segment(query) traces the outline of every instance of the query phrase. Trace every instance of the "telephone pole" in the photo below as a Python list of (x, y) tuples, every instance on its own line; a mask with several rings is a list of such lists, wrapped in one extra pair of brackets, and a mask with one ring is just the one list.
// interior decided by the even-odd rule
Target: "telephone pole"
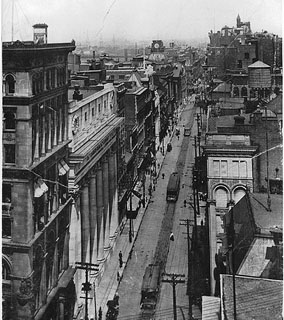
[(162, 275), (169, 277), (166, 279), (162, 279), (162, 282), (166, 282), (171, 284), (173, 288), (173, 308), (174, 320), (177, 320), (176, 300), (176, 285), (180, 283), (185, 283), (185, 280), (180, 278), (182, 278), (186, 276), (183, 274), (168, 274), (166, 273)]
[[(85, 262), (76, 262), (76, 264), (75, 268), (85, 270), (85, 283), (82, 283), (82, 291), (85, 291), (85, 316), (84, 320), (89, 320), (88, 315), (88, 299), (92, 299), (88, 297), (88, 292), (91, 291), (91, 284), (88, 277), (89, 271), (94, 271), (98, 272), (99, 270), (99, 265)], [(97, 314), (95, 314), (95, 319), (97, 320)]]
[(187, 290), (189, 302), (189, 319), (191, 320), (192, 318), (192, 297), (193, 289), (192, 291), (193, 277), (193, 271), (192, 258), (190, 244), (190, 240), (192, 240), (190, 237), (189, 227), (191, 226), (190, 224), (190, 220), (188, 219), (181, 219), (179, 220), (185, 223), (181, 223), (179, 224), (187, 227), (187, 233), (186, 231), (187, 237), (188, 257), (188, 277)]

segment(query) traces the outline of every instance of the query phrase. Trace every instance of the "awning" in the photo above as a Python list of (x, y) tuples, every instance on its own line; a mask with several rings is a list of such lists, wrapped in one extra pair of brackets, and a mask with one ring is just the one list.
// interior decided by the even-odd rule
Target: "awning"
[(48, 191), (48, 186), (43, 182), (41, 178), (39, 178), (34, 184), (34, 197), (37, 198), (41, 197), (44, 193)]
[[(139, 209), (140, 207), (140, 201), (141, 203), (140, 197), (142, 196), (138, 197), (133, 191), (135, 190), (132, 191), (133, 195), (130, 195), (129, 199), (128, 197), (127, 205), (127, 209), (128, 211), (135, 210)], [(130, 199), (131, 196), (131, 201)]]
[(70, 169), (69, 167), (64, 160), (60, 160), (60, 162), (58, 164), (59, 176), (62, 176), (66, 174)]

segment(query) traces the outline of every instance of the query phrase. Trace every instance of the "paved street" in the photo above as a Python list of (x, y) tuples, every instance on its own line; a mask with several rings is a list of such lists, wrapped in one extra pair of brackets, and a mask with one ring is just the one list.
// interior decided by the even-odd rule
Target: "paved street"
[[(180, 219), (193, 219), (193, 213), (187, 208), (183, 208), (183, 201), (189, 193), (189, 178), (194, 155), (192, 145), (192, 139), (189, 137), (183, 137), (183, 125), (193, 125), (193, 103), (189, 103), (185, 108), (180, 116), (178, 126), (181, 131), (181, 135), (179, 139), (173, 134), (172, 141), (173, 150), (167, 153), (161, 168), (156, 187), (144, 216), (134, 245), (131, 259), (128, 262), (123, 274), (123, 278), (119, 286), (118, 293), (120, 297), (120, 309), (118, 319), (138, 319), (140, 310), (141, 288), (142, 280), (145, 269), (149, 263), (153, 262), (155, 251), (158, 243), (160, 231), (167, 203), (165, 199), (166, 195), (166, 189), (169, 175), (174, 171), (176, 167), (183, 173), (179, 198), (176, 204), (173, 225), (173, 231), (175, 235), (175, 241), (170, 243), (169, 252), (165, 271), (168, 273), (183, 273), (187, 276), (187, 244), (184, 232), (186, 231), (185, 227), (179, 225)], [(163, 283), (161, 289), (160, 300), (156, 309), (156, 319), (173, 319), (172, 306), (172, 287), (167, 283)], [(177, 286), (177, 295), (178, 319), (183, 319), (181, 314), (188, 315), (188, 297), (186, 294), (186, 283)], [(180, 159), (181, 149), (183, 149), (183, 164)], [(185, 146), (182, 139), (187, 139), (189, 144)], [(163, 172), (165, 175), (165, 180), (160, 176)]]

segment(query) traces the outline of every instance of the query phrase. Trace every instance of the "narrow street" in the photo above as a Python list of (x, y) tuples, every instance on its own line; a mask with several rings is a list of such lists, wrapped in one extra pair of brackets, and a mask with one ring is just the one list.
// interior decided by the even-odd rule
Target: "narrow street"
[[(156, 189), (153, 193), (149, 204), (142, 221), (133, 249), (131, 257), (128, 261), (121, 281), (118, 289), (118, 293), (120, 298), (120, 307), (118, 319), (139, 319), (141, 316), (140, 304), (142, 279), (146, 268), (149, 264), (164, 257), (163, 252), (169, 250), (168, 257), (164, 259), (166, 273), (176, 273), (185, 274), (185, 281), (187, 276), (187, 244), (185, 234), (186, 228), (179, 225), (181, 219), (193, 219), (193, 213), (187, 208), (183, 208), (183, 201), (188, 195), (190, 182), (191, 168), (194, 157), (194, 150), (192, 146), (192, 137), (183, 137), (183, 125), (192, 127), (194, 124), (193, 96), (192, 102), (188, 103), (179, 117), (179, 122), (177, 126), (180, 130), (181, 134), (179, 139), (174, 134), (171, 142), (173, 147), (172, 151), (167, 153), (163, 162), (157, 182)], [(169, 175), (175, 171), (181, 172), (181, 185), (179, 198), (175, 205), (175, 210), (172, 221), (166, 221), (167, 227), (165, 225), (167, 205), (166, 198), (166, 191)], [(167, 283), (161, 283), (160, 299), (156, 307), (155, 319), (173, 319), (172, 302), (172, 287)], [(176, 286), (178, 313), (178, 319), (187, 319), (188, 309), (188, 297), (186, 294), (186, 283)], [(174, 231), (175, 239), (173, 242), (169, 240), (170, 231)], [(181, 317), (183, 313), (187, 318)], [(164, 172), (165, 178), (161, 178)]]

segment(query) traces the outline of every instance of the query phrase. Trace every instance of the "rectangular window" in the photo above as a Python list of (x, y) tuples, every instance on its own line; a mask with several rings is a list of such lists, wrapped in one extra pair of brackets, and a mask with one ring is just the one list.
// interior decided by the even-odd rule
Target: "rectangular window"
[(10, 238), (11, 236), (11, 223), (12, 221), (10, 216), (5, 214), (6, 213), (2, 212), (2, 237), (5, 238)]
[(4, 119), (4, 130), (15, 130), (16, 128), (16, 108), (3, 108), (4, 114), (3, 121)]
[(98, 107), (98, 111), (100, 114), (101, 110), (101, 104), (99, 102)]
[(126, 79), (125, 78), (125, 76), (123, 75), (119, 75), (119, 79), (122, 80)]
[(249, 53), (247, 52), (244, 53), (244, 58), (247, 60), (249, 60)]
[(239, 161), (232, 161), (232, 176), (237, 177), (239, 177)]
[(13, 144), (4, 144), (4, 163), (9, 164), (14, 164), (15, 162), (15, 145)]
[(220, 161), (218, 160), (213, 160), (213, 175), (219, 177), (220, 175)]
[(87, 121), (87, 112), (85, 112), (85, 121)]
[(5, 203), (11, 203), (11, 192), (12, 194), (11, 189), (12, 189), (11, 184), (3, 183), (2, 186), (2, 202)]
[(92, 108), (92, 117), (94, 117), (94, 108)]
[(9, 184), (3, 183), (2, 186), (2, 237), (6, 238), (10, 238), (11, 236), (11, 227), (12, 223), (11, 216), (11, 208), (12, 210), (11, 203), (11, 192), (12, 186)]
[(222, 177), (227, 177), (228, 175), (228, 165), (227, 160), (221, 160), (221, 167), (220, 172)]
[(106, 105), (107, 105), (105, 100), (104, 103), (104, 110), (106, 110)]
[(238, 68), (242, 68), (242, 60), (238, 60)]
[(240, 177), (247, 177), (247, 162), (245, 161), (240, 161), (239, 167), (240, 169)]

